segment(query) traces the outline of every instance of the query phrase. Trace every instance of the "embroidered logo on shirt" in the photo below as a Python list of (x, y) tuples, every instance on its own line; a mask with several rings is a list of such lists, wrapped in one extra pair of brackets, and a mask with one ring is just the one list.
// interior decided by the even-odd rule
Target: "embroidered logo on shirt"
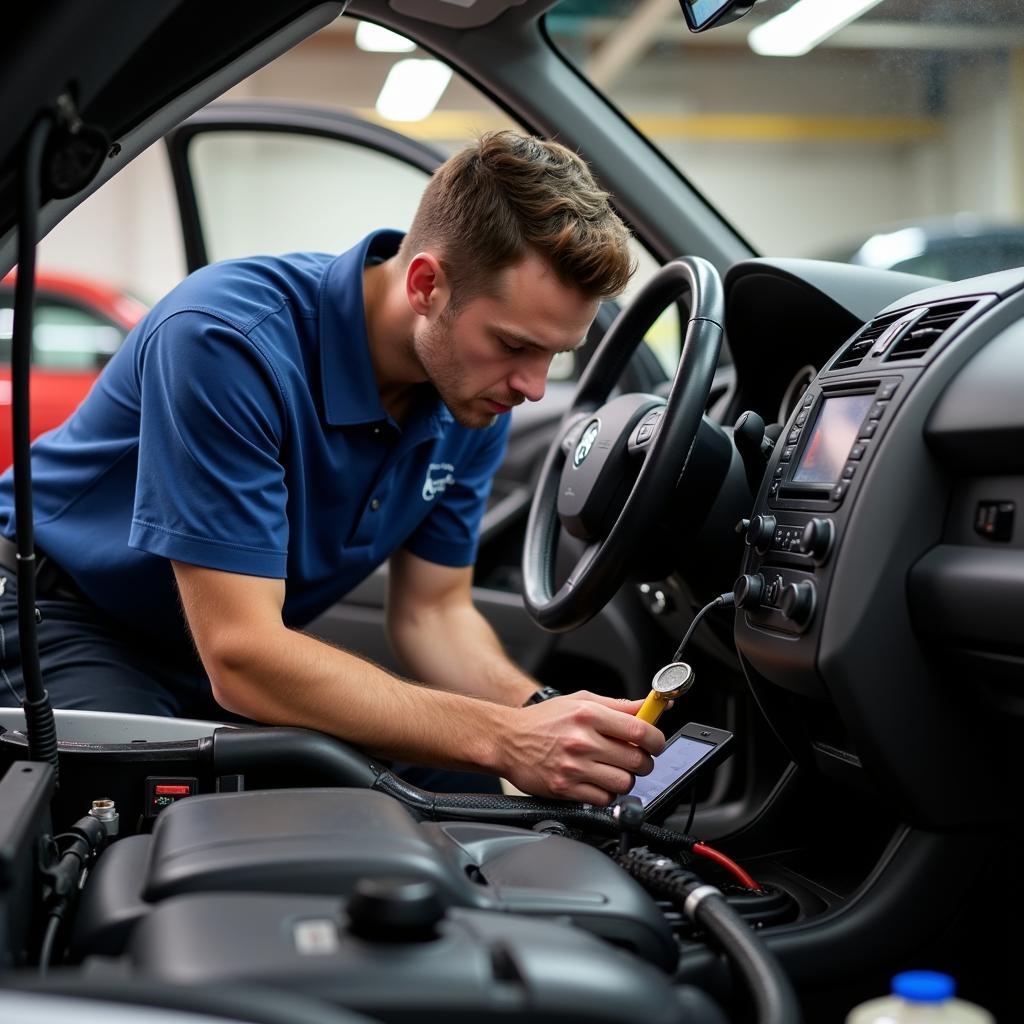
[(431, 501), (438, 495), (443, 493), (449, 485), (455, 482), (453, 465), (448, 463), (431, 463), (428, 468), (422, 490), (422, 496), (424, 501)]

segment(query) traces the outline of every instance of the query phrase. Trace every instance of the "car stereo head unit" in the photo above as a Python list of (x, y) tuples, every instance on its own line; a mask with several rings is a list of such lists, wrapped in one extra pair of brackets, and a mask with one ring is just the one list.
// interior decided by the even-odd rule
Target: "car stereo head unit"
[(769, 489), (769, 501), (772, 506), (802, 508), (834, 507), (841, 502), (854, 481), (861, 475), (887, 421), (902, 378), (889, 377), (867, 381), (839, 383), (808, 391), (785, 437), (779, 442), (780, 454)]
[(827, 484), (831, 486), (839, 481), (849, 453), (859, 435), (861, 428), (874, 401), (874, 392), (857, 394), (848, 394), (825, 397), (819, 405), (814, 424), (791, 475), (792, 482), (798, 484)]

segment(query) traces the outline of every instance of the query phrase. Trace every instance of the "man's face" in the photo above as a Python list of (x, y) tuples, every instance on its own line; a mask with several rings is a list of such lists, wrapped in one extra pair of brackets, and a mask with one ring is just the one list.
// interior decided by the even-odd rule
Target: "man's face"
[(426, 374), (459, 424), (473, 428), (489, 426), (502, 414), (526, 400), (537, 401), (543, 396), (549, 364), (555, 354), (575, 349), (584, 339), (600, 303), (563, 284), (540, 257), (532, 255), (499, 274), (493, 296), (480, 295), (466, 303), (454, 317), (443, 312), (433, 319), (422, 321), (413, 338), (414, 351)]

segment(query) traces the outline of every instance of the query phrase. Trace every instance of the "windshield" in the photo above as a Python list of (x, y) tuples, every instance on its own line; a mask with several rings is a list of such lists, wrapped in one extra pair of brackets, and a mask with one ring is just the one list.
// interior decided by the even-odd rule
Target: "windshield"
[[(769, 23), (793, 5), (791, 0), (767, 0), (741, 21), (696, 36), (688, 32), (677, 3), (669, 0), (563, 0), (549, 12), (545, 25), (555, 45), (661, 149), (683, 174), (763, 254), (837, 259), (953, 279), (1024, 264), (1024, 6), (1013, 0), (876, 0), (862, 15), (797, 57), (754, 52), (793, 44), (798, 28), (783, 29), (772, 42)], [(803, 0), (826, 9), (833, 0)]]

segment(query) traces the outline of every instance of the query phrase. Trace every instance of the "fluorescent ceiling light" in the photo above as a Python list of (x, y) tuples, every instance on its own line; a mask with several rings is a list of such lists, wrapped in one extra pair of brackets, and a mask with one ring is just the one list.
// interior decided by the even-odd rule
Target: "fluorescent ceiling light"
[(748, 43), (754, 52), (767, 56), (799, 56), (808, 52), (825, 39), (878, 4), (882, 0), (799, 0), (792, 7), (752, 30), (748, 36)]
[(452, 76), (452, 71), (446, 64), (430, 59), (404, 59), (396, 62), (390, 70), (376, 102), (376, 111), (383, 118), (394, 121), (418, 121), (426, 117), (433, 111)]
[(370, 52), (410, 52), (416, 48), (416, 43), (401, 35), (383, 27), (372, 23), (363, 21), (358, 24), (355, 35), (355, 41), (358, 48)]

